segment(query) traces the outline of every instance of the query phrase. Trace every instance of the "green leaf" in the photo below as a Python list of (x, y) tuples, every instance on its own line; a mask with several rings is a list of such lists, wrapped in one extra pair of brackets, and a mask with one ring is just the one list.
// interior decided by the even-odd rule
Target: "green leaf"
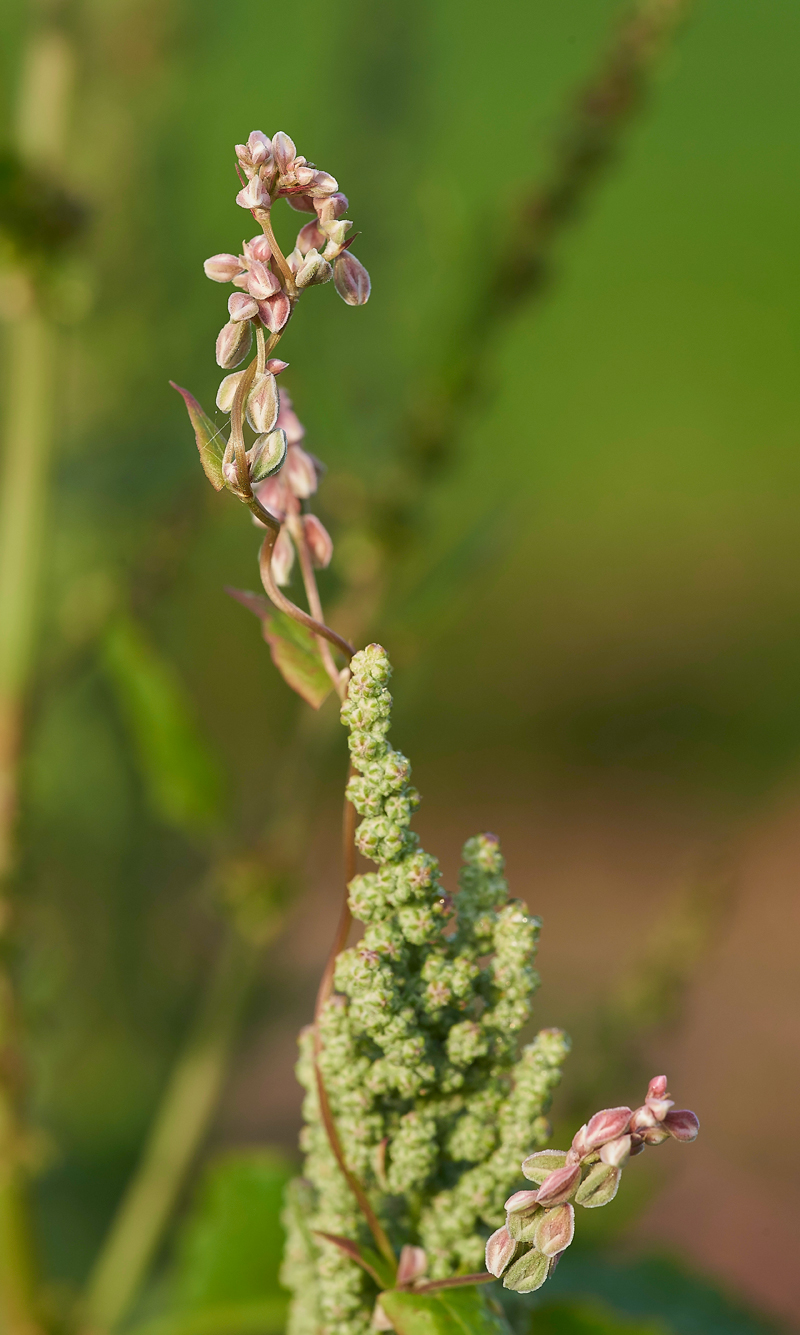
[(216, 490), (221, 491), (226, 486), (222, 470), (222, 462), (227, 441), (222, 433), (205, 413), (196, 398), (187, 390), (170, 381), (170, 385), (183, 397), (195, 435), (202, 466), (206, 476)]
[(332, 683), (324, 667), (316, 640), (310, 631), (287, 615), (277, 611), (270, 614), (263, 626), (264, 637), (269, 645), (272, 659), (287, 684), (315, 709), (319, 709), (332, 689)]
[(324, 667), (316, 640), (312, 633), (288, 615), (273, 609), (264, 596), (228, 587), (227, 592), (261, 619), (263, 637), (269, 646), (273, 662), (289, 686), (314, 708), (318, 710), (332, 689), (332, 683)]
[(281, 1220), (284, 1191), (293, 1171), (289, 1162), (276, 1151), (229, 1152), (210, 1166), (201, 1184), (195, 1207), (183, 1229), (179, 1243), (172, 1302), (175, 1309), (198, 1311), (236, 1304), (257, 1304), (267, 1300), (286, 1304), (289, 1296), (280, 1288), (278, 1275), (285, 1241)]
[(492, 1300), (488, 1299), (483, 1287), (473, 1286), (444, 1289), (431, 1293), (419, 1293), (397, 1289), (384, 1292), (380, 1295), (381, 1307), (392, 1323), (398, 1335), (509, 1335), (509, 1327)]
[(148, 640), (143, 630), (130, 616), (118, 615), (108, 626), (101, 648), (103, 663), (115, 690), (135, 748), (139, 769), (153, 807), (163, 821), (184, 831), (196, 832), (217, 821), (221, 815), (223, 785), (221, 771), (194, 719), (188, 693), (172, 667)]

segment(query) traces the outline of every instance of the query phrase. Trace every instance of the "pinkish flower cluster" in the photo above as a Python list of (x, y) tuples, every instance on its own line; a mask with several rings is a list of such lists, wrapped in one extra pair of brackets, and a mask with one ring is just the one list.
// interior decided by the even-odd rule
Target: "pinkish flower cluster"
[[(350, 253), (347, 235), (353, 223), (343, 218), (349, 204), (334, 178), (297, 155), (293, 141), (282, 131), (271, 139), (260, 131), (253, 131), (244, 145), (236, 145), (237, 162), (248, 183), (237, 195), (237, 204), (251, 211), (266, 232), (243, 244), (243, 254), (220, 253), (204, 261), (205, 274), (215, 282), (230, 283), (242, 290), (228, 298), (229, 320), (218, 335), (216, 351), (218, 365), (228, 369), (241, 363), (251, 348), (253, 326), (265, 328), (273, 337), (282, 333), (299, 295), (306, 287), (327, 283), (332, 277), (338, 293), (349, 305), (365, 304), (370, 294), (370, 279), (365, 267)], [(271, 231), (270, 212), (273, 201), (284, 196), (295, 209), (315, 214), (315, 219), (301, 229), (294, 249), (286, 259), (279, 252)]]
[(604, 1206), (615, 1197), (623, 1168), (631, 1157), (670, 1138), (685, 1142), (694, 1141), (700, 1125), (694, 1112), (676, 1109), (668, 1094), (666, 1076), (651, 1079), (644, 1104), (635, 1110), (625, 1107), (601, 1110), (579, 1129), (568, 1152), (545, 1150), (530, 1155), (521, 1165), (523, 1176), (537, 1184), (537, 1189), (516, 1191), (506, 1202), (506, 1224), (490, 1236), (486, 1245), (486, 1270), (503, 1280), (504, 1286), (521, 1293), (534, 1291), (543, 1284), (574, 1237), (575, 1220), (574, 1203), (589, 1208)]
[(304, 543), (315, 566), (319, 568), (327, 567), (333, 555), (333, 542), (318, 516), (303, 510), (302, 504), (316, 492), (323, 465), (301, 446), (305, 431), (294, 410), (289, 396), (284, 392), (281, 397), (276, 427), (284, 432), (288, 447), (284, 464), (278, 473), (269, 477), (254, 490), (263, 506), (280, 521), (281, 528), (272, 553), (272, 575), (279, 586), (289, 582), (295, 556), (295, 545)]

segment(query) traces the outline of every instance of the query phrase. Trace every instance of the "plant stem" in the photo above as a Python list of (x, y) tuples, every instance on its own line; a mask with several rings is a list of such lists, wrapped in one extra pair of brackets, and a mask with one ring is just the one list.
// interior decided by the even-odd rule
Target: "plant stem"
[(45, 524), (43, 505), (52, 440), (52, 405), (49, 393), (54, 356), (54, 342), (51, 329), (35, 307), (31, 291), (27, 309), (8, 328), (9, 377), (4, 458), (0, 504), (0, 878), (10, 871), (13, 861), (13, 838), (17, 801), (17, 765), (23, 703), (32, 660), (37, 620), (37, 598)]
[(242, 1006), (254, 974), (261, 948), (232, 931), (219, 957), (217, 966), (193, 1029), (175, 1065), (144, 1148), (138, 1168), (123, 1198), (89, 1280), (83, 1311), (83, 1330), (93, 1335), (113, 1329), (127, 1315), (156, 1250), (188, 1170), (208, 1128), (221, 1091)]
[(333, 644), (350, 660), (355, 652), (354, 647), (326, 625), (305, 613), (283, 594), (274, 581), (271, 569), (272, 552), (277, 534), (272, 527), (278, 522), (253, 498), (249, 504), (254, 513), (265, 523), (269, 523), (269, 529), (259, 553), (259, 564), (262, 583), (267, 594), (276, 607), (310, 630), (316, 635), (322, 636)]
[[(33, 281), (20, 263), (17, 273), (22, 299), (6, 325), (8, 373), (4, 450), (0, 488), (0, 897), (0, 917), (4, 928), (8, 923), (7, 881), (14, 862), (14, 839), (18, 800), (18, 766), (23, 714), (36, 640), (41, 559), (45, 541), (46, 508), (54, 413), (55, 342), (52, 328), (39, 307)], [(7, 1335), (34, 1335), (41, 1329), (36, 1313), (35, 1285), (37, 1268), (27, 1200), (28, 1170), (24, 1162), (26, 1136), (20, 1121), (18, 1080), (14, 1079), (17, 1018), (6, 961), (0, 965), (0, 1305), (0, 1326)], [(27, 50), (17, 109), (16, 145), (25, 163), (57, 171), (62, 157), (72, 79), (72, 50), (65, 36), (54, 26), (40, 27)]]

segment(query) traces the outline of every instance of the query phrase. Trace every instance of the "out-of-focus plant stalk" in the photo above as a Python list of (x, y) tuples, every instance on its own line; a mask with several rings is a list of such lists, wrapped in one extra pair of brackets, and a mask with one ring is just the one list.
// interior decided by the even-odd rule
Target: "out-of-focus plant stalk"
[[(54, 334), (31, 277), (21, 263), (12, 277), (13, 304), (6, 314), (6, 404), (4, 416), (4, 454), (0, 484), (0, 888), (12, 867), (22, 720), (34, 651), (50, 457), (53, 436), (56, 350)], [(34, 1291), (36, 1269), (27, 1206), (26, 1136), (20, 1123), (13, 1055), (16, 1022), (10, 982), (5, 964), (0, 982), (0, 1254), (0, 1323), (7, 1335), (33, 1335), (38, 1329)], [(72, 52), (66, 37), (53, 27), (42, 27), (31, 39), (21, 83), (17, 116), (17, 147), (22, 161), (40, 169), (58, 168), (62, 157), (72, 79)], [(8, 921), (8, 906), (2, 903), (4, 925)]]
[(232, 929), (221, 953), (215, 972), (192, 1031), (174, 1067), (137, 1170), (123, 1198), (89, 1282), (84, 1305), (83, 1330), (94, 1335), (113, 1329), (127, 1314), (156, 1251), (186, 1175), (216, 1107), (227, 1070), (231, 1045), (263, 942), (248, 942)]

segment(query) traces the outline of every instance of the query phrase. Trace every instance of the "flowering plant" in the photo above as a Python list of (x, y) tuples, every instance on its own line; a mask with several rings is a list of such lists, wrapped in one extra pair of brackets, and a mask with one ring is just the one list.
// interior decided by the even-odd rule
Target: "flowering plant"
[[(510, 899), (497, 838), (486, 834), (467, 840), (458, 894), (444, 893), (436, 860), (423, 851), (409, 825), (420, 796), (410, 783), (410, 763), (386, 740), (390, 725), (389, 660), (379, 644), (357, 650), (325, 622), (314, 570), (332, 561), (333, 541), (309, 507), (322, 467), (303, 446), (304, 430), (277, 380), (288, 364), (273, 355), (304, 290), (331, 280), (348, 305), (362, 305), (370, 295), (369, 274), (349, 250), (348, 201), (332, 176), (305, 161), (287, 135), (255, 132), (235, 150), (242, 188), (236, 198), (262, 228), (238, 256), (223, 252), (205, 262), (207, 276), (235, 286), (215, 353), (224, 371), (216, 406), (231, 419), (227, 437), (182, 388), (206, 475), (217, 490), (227, 489), (247, 506), (264, 533), (258, 565), (268, 601), (249, 593), (235, 595), (260, 616), (276, 664), (290, 686), (317, 708), (334, 688), (349, 735), (351, 766), (346, 791), (346, 896), (340, 926), (319, 990), (314, 1021), (301, 1035), (300, 1079), (305, 1089), (304, 1175), (288, 1189), (283, 1280), (292, 1293), (290, 1335), (364, 1335), (372, 1327), (405, 1335), (463, 1327), (485, 1331), (502, 1320), (484, 1301), (482, 1285), (501, 1277), (504, 1287), (525, 1294), (541, 1287), (574, 1237), (575, 1204), (591, 1209), (612, 1201), (628, 1159), (669, 1138), (693, 1141), (699, 1127), (694, 1113), (675, 1110), (663, 1075), (651, 1081), (643, 1105), (602, 1110), (578, 1131), (566, 1153), (543, 1148), (551, 1132), (545, 1117), (569, 1044), (563, 1032), (548, 1028), (520, 1047), (538, 980), (533, 964), (540, 924), (519, 900)], [(271, 208), (279, 197), (313, 217), (300, 229), (293, 252), (284, 257), (272, 229)], [(284, 594), (297, 557), (308, 610)], [(352, 918), (364, 924), (363, 939), (347, 948)], [(356, 850), (378, 870), (356, 874)], [(535, 1188), (516, 1189), (524, 1178)]]

